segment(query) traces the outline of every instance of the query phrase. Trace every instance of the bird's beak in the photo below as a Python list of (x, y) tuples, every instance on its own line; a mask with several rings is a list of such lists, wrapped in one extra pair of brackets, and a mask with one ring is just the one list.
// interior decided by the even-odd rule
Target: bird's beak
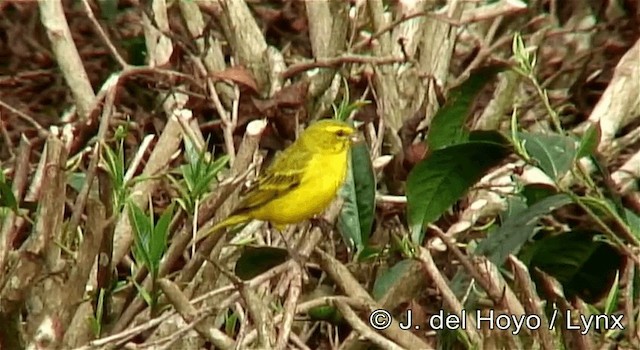
[[(354, 121), (354, 125), (355, 131), (351, 136), (350, 139), (352, 143), (356, 143), (364, 141), (364, 137), (362, 133), (358, 129), (364, 125), (364, 123), (360, 121)], [(368, 103), (363, 103), (360, 105), (365, 105)], [(360, 106), (359, 104), (358, 107)]]
[(363, 141), (364, 139), (361, 134), (362, 133), (357, 132), (352, 135), (351, 134), (350, 141), (353, 143), (357, 143)]

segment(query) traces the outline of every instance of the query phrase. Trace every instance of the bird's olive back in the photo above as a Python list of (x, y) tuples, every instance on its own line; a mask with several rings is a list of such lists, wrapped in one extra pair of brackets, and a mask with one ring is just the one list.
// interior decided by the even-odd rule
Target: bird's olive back
[(350, 144), (352, 135), (354, 134), (355, 130), (346, 123), (340, 121), (329, 119), (325, 119), (312, 124), (305, 130), (301, 136), (301, 140), (305, 145), (308, 148), (314, 151), (324, 153), (338, 153), (344, 150)]

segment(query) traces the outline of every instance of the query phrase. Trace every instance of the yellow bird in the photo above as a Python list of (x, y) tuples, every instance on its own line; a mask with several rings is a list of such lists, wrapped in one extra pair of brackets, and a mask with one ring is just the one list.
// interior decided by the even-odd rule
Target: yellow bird
[(337, 120), (327, 119), (312, 123), (300, 136), (297, 140), (277, 156), (272, 163), (259, 177), (254, 185), (249, 188), (243, 196), (238, 206), (229, 217), (213, 227), (209, 232), (216, 232), (221, 229), (255, 219), (270, 222), (280, 229), (285, 225), (299, 223), (323, 212), (335, 197), (345, 178), (348, 167), (348, 155), (356, 130), (346, 123)]

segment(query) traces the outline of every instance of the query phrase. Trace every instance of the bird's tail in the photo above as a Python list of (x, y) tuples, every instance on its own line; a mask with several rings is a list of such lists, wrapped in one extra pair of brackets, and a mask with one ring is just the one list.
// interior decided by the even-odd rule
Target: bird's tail
[[(211, 228), (202, 233), (198, 232), (196, 238), (192, 244), (196, 244), (204, 239), (208, 237), (212, 234), (217, 234), (226, 228), (232, 226), (251, 220), (252, 219), (245, 215), (232, 215), (227, 218), (221, 221), (215, 225)], [(188, 246), (191, 247), (191, 244)]]
[(228, 227), (234, 226), (238, 224), (247, 222), (251, 219), (245, 215), (233, 215), (220, 222), (204, 232), (203, 234), (199, 235), (196, 238), (195, 242), (198, 242), (212, 234), (216, 234)]
[(245, 215), (233, 215), (231, 216), (230, 216), (226, 219), (213, 226), (210, 230), (212, 232), (217, 232), (228, 227), (247, 222), (251, 219)]

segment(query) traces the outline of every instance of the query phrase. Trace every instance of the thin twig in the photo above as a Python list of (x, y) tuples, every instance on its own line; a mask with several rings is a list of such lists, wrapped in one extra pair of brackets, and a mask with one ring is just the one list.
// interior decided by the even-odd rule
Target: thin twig
[(444, 17), (440, 16), (436, 16), (428, 11), (421, 11), (411, 14), (405, 15), (395, 20), (389, 24), (381, 28), (369, 37), (360, 41), (351, 47), (351, 51), (357, 51), (362, 48), (371, 44), (374, 40), (378, 38), (382, 35), (392, 30), (397, 26), (402, 23), (417, 17), (425, 16), (432, 17), (436, 17), (444, 19)]
[(281, 73), (281, 77), (284, 79), (288, 79), (306, 71), (317, 68), (334, 68), (343, 64), (354, 63), (380, 65), (382, 65), (406, 62), (406, 58), (400, 56), (380, 57), (361, 55), (346, 54), (337, 57), (316, 59), (309, 61), (290, 65), (287, 70)]
[(289, 294), (284, 306), (285, 313), (276, 345), (276, 349), (286, 349), (286, 346), (289, 340), (297, 303), (301, 293), (302, 277), (302, 273), (299, 264), (293, 264), (294, 267), (291, 274), (292, 278), (289, 285)]
[(113, 110), (117, 86), (116, 81), (113, 81), (114, 85), (110, 86), (107, 95), (102, 115), (97, 137), (98, 141), (95, 146), (90, 162), (85, 181), (77, 197), (72, 211), (72, 215), (70, 219), (67, 232), (72, 233), (76, 231), (83, 213), (87, 197), (95, 176), (97, 166), (101, 157), (102, 146), (108, 130)]
[(33, 126), (37, 129), (41, 136), (48, 136), (49, 131), (42, 127), (35, 119), (24, 112), (17, 109), (0, 99), (0, 106), (1, 106), (14, 113), (21, 119)]
[(336, 301), (335, 304), (338, 309), (352, 327), (363, 337), (379, 347), (384, 349), (399, 350), (405, 349), (394, 342), (373, 331), (365, 322), (361, 320), (351, 308), (345, 303), (341, 301)]
[[(196, 330), (201, 336), (214, 344), (217, 348), (226, 349), (233, 349), (234, 345), (234, 341), (225, 334), (217, 329), (212, 323), (213, 319), (203, 322), (192, 322), (198, 319), (203, 321), (205, 315), (202, 315), (198, 318), (198, 311), (192, 306), (187, 298), (174, 283), (166, 279), (159, 279), (158, 284), (171, 303), (181, 316), (187, 323), (191, 322)], [(179, 339), (177, 336), (173, 338)]]
[(111, 52), (113, 56), (123, 69), (129, 66), (128, 64), (119, 53), (114, 45), (100, 24), (97, 20), (92, 10), (90, 5), (87, 0), (82, 0), (84, 7), (89, 19), (97, 30), (98, 34)]
[(463, 313), (463, 308), (461, 303), (450, 288), (447, 282), (437, 267), (428, 249), (423, 247), (419, 247), (419, 252), (417, 259), (421, 262), (424, 269), (439, 291), (441, 295), (446, 308), (457, 315), (461, 318), (466, 316), (466, 320), (468, 327), (462, 332), (468, 337), (471, 344), (481, 344), (481, 338), (477, 331), (475, 320), (468, 314)]
[(88, 118), (92, 109), (92, 105), (96, 99), (96, 95), (90, 82), (82, 60), (72, 37), (71, 32), (64, 13), (63, 5), (61, 0), (42, 0), (38, 2), (40, 10), (41, 22), (45, 29), (55, 55), (57, 63), (61, 70), (74, 98), (75, 103), (80, 119), (85, 120)]
[[(369, 306), (369, 313), (374, 310), (383, 308), (379, 302), (375, 301), (350, 272), (347, 267), (333, 257), (318, 249), (315, 249), (316, 254), (320, 259), (320, 264), (322, 268), (328, 275), (347, 295), (353, 298), (366, 301)], [(389, 327), (380, 331), (390, 339), (396, 342), (401, 346), (407, 348), (421, 348), (419, 349), (429, 348), (426, 342), (412, 333), (401, 329), (397, 320), (392, 319)], [(475, 323), (468, 322), (470, 325)]]
[[(84, 346), (76, 348), (75, 350), (89, 350), (104, 346), (111, 343), (119, 345), (141, 333), (154, 328), (176, 314), (176, 310), (171, 310), (166, 313), (158, 316), (132, 328), (126, 329), (118, 333), (99, 339), (95, 340)], [(287, 271), (290, 267), (289, 263), (284, 263), (273, 268), (259, 275), (248, 281), (244, 282), (247, 288), (255, 287)], [(230, 284), (204, 294), (189, 301), (191, 305), (197, 306), (202, 302), (221, 294), (232, 292), (238, 287), (234, 284)], [(230, 296), (235, 296), (236, 299), (239, 298), (239, 293), (235, 292)]]

